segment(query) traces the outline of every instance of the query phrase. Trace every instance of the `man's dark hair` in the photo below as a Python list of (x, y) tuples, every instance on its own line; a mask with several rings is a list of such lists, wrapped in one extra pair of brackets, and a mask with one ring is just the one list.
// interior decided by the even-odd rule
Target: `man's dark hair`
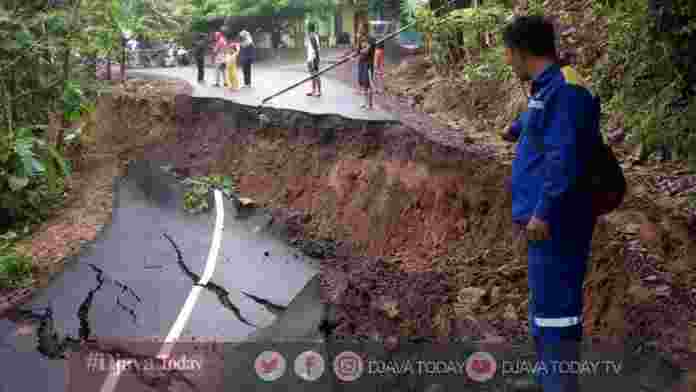
[(556, 58), (556, 54), (555, 33), (553, 24), (541, 16), (522, 16), (514, 19), (510, 24), (506, 26), (503, 32), (503, 39), (506, 47), (523, 51), (538, 57), (543, 57)]
[(314, 22), (310, 22), (308, 25), (308, 30), (310, 33), (314, 33), (316, 30), (316, 26)]

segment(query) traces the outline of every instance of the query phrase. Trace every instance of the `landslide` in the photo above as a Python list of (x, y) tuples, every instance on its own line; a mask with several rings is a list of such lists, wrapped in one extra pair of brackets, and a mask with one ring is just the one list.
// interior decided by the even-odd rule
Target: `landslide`
[[(166, 82), (134, 80), (100, 98), (96, 115), (95, 146), (123, 159), (146, 159), (170, 161), (178, 172), (187, 176), (221, 174), (232, 176), (242, 196), (247, 196), (273, 211), (274, 218), (286, 221), (288, 239), (297, 244), (312, 242), (315, 256), (321, 256), (325, 300), (337, 306), (339, 323), (335, 333), (341, 335), (387, 338), (402, 336), (464, 337), (515, 341), (526, 334), (527, 294), (525, 254), (510, 225), (510, 197), (506, 183), (511, 168), (497, 158), (481, 152), (477, 145), (464, 143), (455, 147), (432, 141), (428, 128), (399, 125), (385, 128), (319, 129), (309, 127), (256, 129), (238, 127), (231, 116), (243, 116), (244, 107), (214, 99), (194, 99), (182, 88), (157, 89)], [(588, 333), (623, 341), (634, 337), (655, 346), (685, 365), (696, 350), (696, 243), (685, 219), (634, 190), (640, 186), (632, 179), (631, 192), (621, 209), (600, 222), (595, 233), (590, 271), (587, 278), (585, 318)]]
[[(589, 333), (620, 338), (635, 337), (692, 365), (696, 351), (696, 326), (693, 312), (696, 307), (694, 240), (696, 236), (696, 210), (689, 203), (688, 196), (696, 191), (696, 176), (690, 174), (684, 162), (654, 162), (641, 159), (640, 146), (624, 139), (624, 112), (608, 111), (605, 133), (623, 164), (631, 191), (620, 211), (606, 217), (606, 228), (599, 228), (595, 235), (591, 270), (586, 283), (586, 315)], [(431, 127), (450, 130), (454, 138), (467, 139), (492, 149), (499, 162), (510, 164), (515, 145), (501, 141), (500, 135), (526, 106), (525, 86), (515, 80), (464, 80), (457, 75), (443, 76), (427, 55), (410, 57), (387, 72), (385, 84), (390, 96), (382, 98), (383, 106), (401, 106), (415, 117), (417, 112), (433, 119)], [(550, 0), (543, 2), (544, 13), (558, 23), (561, 52), (575, 56), (574, 66), (593, 89), (593, 69), (609, 65), (607, 20), (594, 12), (593, 2), (586, 0)], [(618, 81), (623, 79), (626, 69), (613, 66), (608, 68), (609, 74)], [(516, 14), (525, 14), (527, 2), (517, 2)]]

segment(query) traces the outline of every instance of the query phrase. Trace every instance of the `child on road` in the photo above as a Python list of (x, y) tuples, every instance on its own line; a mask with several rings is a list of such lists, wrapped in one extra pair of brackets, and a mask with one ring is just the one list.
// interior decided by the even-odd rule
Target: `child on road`
[(215, 32), (215, 43), (213, 52), (216, 70), (216, 81), (215, 86), (220, 88), (220, 84), (221, 78), (224, 84), (225, 78), (225, 68), (226, 70), (224, 51), (227, 46), (227, 42), (222, 32)]
[(239, 51), (236, 45), (232, 44), (226, 49), (225, 58), (225, 62), (227, 66), (226, 87), (236, 91), (240, 89), (240, 85), (238, 76), (237, 71), (237, 62)]

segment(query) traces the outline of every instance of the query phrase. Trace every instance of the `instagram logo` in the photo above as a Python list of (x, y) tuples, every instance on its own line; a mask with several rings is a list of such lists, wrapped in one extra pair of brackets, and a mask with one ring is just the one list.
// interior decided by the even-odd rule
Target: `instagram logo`
[(355, 381), (362, 375), (364, 369), (362, 358), (356, 353), (349, 351), (344, 351), (335, 357), (333, 365), (335, 373), (338, 379), (348, 382)]

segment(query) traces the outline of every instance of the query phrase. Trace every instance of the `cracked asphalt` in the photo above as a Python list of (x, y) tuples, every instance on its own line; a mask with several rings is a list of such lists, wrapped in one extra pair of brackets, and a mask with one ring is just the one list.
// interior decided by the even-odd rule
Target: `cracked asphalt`
[[(0, 361), (2, 365), (0, 391), (62, 391), (66, 384), (65, 353), (82, 342), (102, 338), (164, 338), (172, 326), (193, 285), (203, 271), (213, 232), (214, 211), (194, 217), (183, 210), (183, 188), (179, 180), (160, 169), (160, 165), (150, 162), (137, 162), (129, 167), (128, 174), (117, 182), (115, 193), (116, 202), (112, 223), (106, 227), (98, 240), (83, 251), (77, 261), (68, 265), (65, 271), (27, 304), (0, 321)], [(318, 264), (271, 235), (269, 231), (270, 220), (260, 216), (238, 219), (233, 201), (225, 199), (225, 224), (221, 249), (213, 278), (202, 293), (181, 338), (212, 338), (218, 341), (242, 341), (252, 334), (258, 336), (283, 317), (288, 305), (318, 273)], [(293, 318), (293, 326), (304, 334), (317, 329), (321, 312), (305, 309)], [(318, 305), (318, 293), (308, 301)]]

